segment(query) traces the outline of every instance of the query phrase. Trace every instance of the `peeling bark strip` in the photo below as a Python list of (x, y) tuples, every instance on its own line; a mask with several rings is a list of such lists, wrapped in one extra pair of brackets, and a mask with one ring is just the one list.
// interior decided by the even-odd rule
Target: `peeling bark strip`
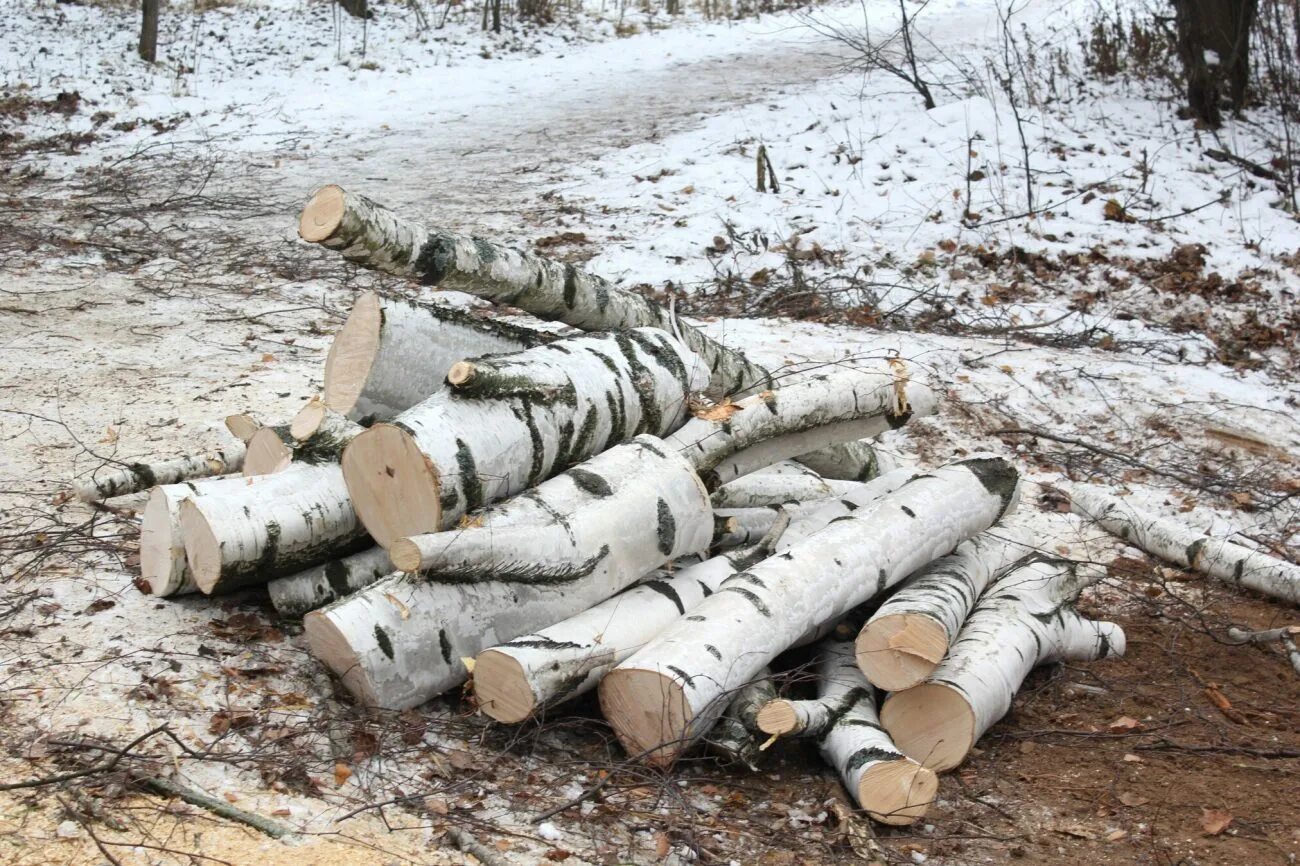
[(1035, 550), (1028, 532), (1020, 527), (999, 525), (959, 545), (951, 555), (937, 560), (909, 578), (872, 616), (856, 639), (857, 662), (869, 681), (884, 691), (901, 691), (925, 680), (944, 657), (980, 595), (991, 582)]
[(74, 483), (73, 490), (79, 501), (89, 503), (135, 493), (160, 485), (169, 485), (188, 480), (222, 475), (238, 471), (243, 464), (245, 449), (239, 444), (228, 448), (200, 455), (187, 456), (157, 463), (136, 462), (103, 467), (92, 473), (92, 478)]
[(302, 468), (288, 473), (239, 479), (236, 485), (216, 487), (181, 503), (181, 521), (189, 569), (200, 590), (209, 595), (261, 582), (358, 551), (368, 545), (366, 533), (357, 521), (338, 465)]
[(542, 329), (542, 322), (530, 327), (445, 304), (381, 297), (371, 291), (359, 294), (348, 317), (331, 344), (324, 371), (324, 402), (329, 408), (355, 421), (389, 419), (439, 391), (450, 368), (464, 358), (496, 353), (516, 352), (552, 341), (557, 336)]
[(695, 356), (685, 346), (661, 331), (645, 329), (624, 334), (593, 334), (562, 340), (510, 356), (509, 362), (547, 379), (568, 382), (567, 399), (539, 400), (513, 394), (468, 398), (446, 389), (401, 414), (390, 424), (378, 424), (357, 436), (344, 452), (342, 467), (359, 517), (379, 544), (389, 546), (397, 539), (451, 528), (463, 514), (484, 503), (513, 495), (617, 443), (643, 432), (663, 435), (677, 428), (685, 416), (689, 395), (703, 384), (703, 373)]
[[(695, 739), (704, 733), (724, 707), (718, 698), (754, 676), (755, 672), (816, 626), (836, 618), (923, 565), (950, 552), (961, 541), (989, 527), (1014, 505), (1002, 492), (1017, 487), (1017, 473), (1008, 462), (993, 458), (972, 458), (916, 476), (860, 516), (856, 514), (839, 519), (799, 543), (732, 578), (694, 610), (690, 621), (681, 618), (652, 642), (605, 677), (600, 686), (601, 709), (630, 754), (645, 754), (656, 764), (669, 764)], [(704, 650), (706, 643), (722, 650), (720, 661)]]
[(939, 772), (959, 766), (981, 735), (1008, 711), (1016, 691), (1032, 668), (1043, 663), (1070, 660), (1082, 661), (1124, 655), (1126, 637), (1117, 624), (1084, 620), (1072, 607), (1082, 589), (1094, 579), (1079, 573), (1072, 562), (1039, 560), (1017, 568), (992, 584), (976, 605), (945, 659), (921, 685), (891, 695), (884, 703), (880, 718), (903, 752)]
[(1123, 500), (1091, 487), (1075, 484), (1067, 488), (1073, 512), (1095, 522), (1107, 531), (1149, 554), (1184, 568), (1189, 568), (1225, 583), (1236, 585), (1300, 606), (1300, 566), (1225, 540), (1200, 533), (1175, 521), (1139, 510)]
[(280, 615), (286, 617), (301, 617), (308, 612), (359, 590), (396, 571), (385, 549), (373, 547), (358, 553), (308, 568), (303, 571), (270, 581), (267, 586), (273, 606)]
[(831, 444), (877, 434), (906, 422), (912, 415), (933, 413), (937, 398), (925, 384), (911, 380), (900, 361), (881, 368), (841, 367), (735, 403), (736, 410), (724, 420), (693, 419), (665, 440), (668, 447), (678, 450), (693, 462), (708, 487), (713, 491), (735, 479), (785, 459)]
[[(412, 707), (464, 681), (467, 673), (460, 659), (558, 622), (598, 604), (662, 564), (707, 546), (712, 522), (708, 496), (689, 464), (677, 455), (662, 449), (654, 437), (642, 436), (588, 460), (581, 469), (608, 481), (610, 494), (593, 493), (568, 473), (547, 481), (528, 493), (484, 514), (464, 528), (403, 540), (389, 549), (396, 567), (429, 569), (416, 576), (391, 576), (307, 616), (304, 621), (312, 653), (338, 675), (362, 704), (393, 709)], [(677, 525), (672, 548), (663, 551), (659, 529), (661, 503)], [(375, 639), (375, 628), (383, 628), (388, 652)]]
[(474, 686), (480, 708), (497, 721), (517, 724), (544, 710), (591, 690), (608, 671), (633, 653), (681, 615), (694, 608), (732, 574), (767, 558), (780, 534), (781, 527), (756, 545), (682, 569), (671, 576), (645, 581), (585, 611), (549, 627), (480, 652), (475, 661)]
[(363, 267), (478, 296), (493, 302), (517, 307), (542, 319), (561, 322), (586, 330), (651, 327), (676, 335), (701, 357), (711, 373), (709, 392), (715, 396), (742, 395), (774, 387), (770, 372), (676, 318), (658, 304), (576, 267), (477, 238), (426, 228), (404, 219), (366, 198), (329, 185), (317, 192), (303, 210), (299, 229), (302, 239), (339, 251), (346, 259)]

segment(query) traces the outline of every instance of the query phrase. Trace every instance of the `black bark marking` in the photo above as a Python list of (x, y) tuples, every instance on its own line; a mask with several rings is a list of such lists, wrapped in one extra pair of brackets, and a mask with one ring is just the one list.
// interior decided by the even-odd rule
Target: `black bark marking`
[(449, 665), (452, 663), (452, 648), (445, 629), (439, 629), (439, 643), (442, 657), (445, 663)]
[(374, 636), (378, 646), (385, 656), (391, 661), (395, 659), (393, 646), (389, 637), (382, 625), (376, 624), (374, 627)]
[(578, 488), (589, 494), (598, 498), (604, 498), (613, 495), (613, 490), (609, 483), (601, 476), (589, 470), (575, 467), (569, 470), (567, 474)]
[(706, 617), (699, 615), (693, 615), (685, 617), (685, 621), (696, 622), (701, 622), (706, 621)]
[(421, 282), (427, 285), (438, 285), (455, 267), (455, 244), (453, 239), (444, 235), (431, 235), (419, 251), (413, 264), (413, 269)]
[(884, 568), (880, 568), (878, 574), (876, 591), (878, 592), (882, 591), (886, 588), (888, 581), (888, 576), (886, 571)]
[(548, 650), (581, 649), (587, 648), (582, 644), (569, 641), (556, 641), (542, 635), (529, 635), (501, 644), (505, 647)]
[(738, 586), (728, 586), (719, 588), (718, 593), (727, 592), (735, 593), (741, 596), (750, 602), (760, 614), (767, 618), (771, 618), (771, 612), (767, 607), (759, 596), (746, 588)]
[(905, 505), (901, 505), (900, 508), (906, 515), (912, 518), (916, 518), (916, 515), (914, 511)]
[(609, 546), (605, 545), (593, 556), (577, 563), (552, 565), (526, 561), (490, 562), (465, 567), (453, 573), (431, 571), (421, 575), (427, 580), (434, 583), (457, 584), (475, 583), (488, 581), (534, 585), (564, 585), (588, 576), (609, 553)]
[(455, 457), (461, 477), (461, 483), (466, 499), (466, 510), (470, 512), (484, 503), (484, 495), (481, 480), (478, 475), (474, 458), (469, 445), (458, 437), (456, 441), (457, 449)]
[(705, 644), (704, 646), (705, 650), (717, 660), (721, 661), (723, 657), (718, 648), (710, 644)]
[(351, 591), (347, 581), (348, 569), (341, 560), (335, 560), (328, 563), (324, 568), (324, 575), (329, 586), (336, 597), (342, 597)]
[(575, 307), (577, 296), (577, 272), (575, 267), (571, 264), (564, 264), (563, 301), (566, 307), (571, 310)]
[(743, 571), (734, 574), (727, 579), (728, 585), (733, 581), (741, 581), (763, 589), (767, 588), (765, 583), (757, 576), (749, 572)]
[(693, 677), (683, 670), (675, 666), (668, 665), (667, 668), (670, 671), (680, 679), (686, 687), (693, 688)]
[(659, 498), (657, 502), (657, 541), (659, 551), (666, 556), (671, 555), (674, 549), (676, 540), (676, 527), (675, 520), (670, 507), (664, 499)]
[(478, 237), (473, 237), (472, 241), (478, 255), (482, 264), (486, 265), (497, 259), (497, 253), (493, 246), (490, 242)]
[(631, 374), (630, 383), (638, 399), (640, 406), (640, 419), (634, 430), (636, 434), (650, 432), (657, 435), (663, 432), (663, 417), (656, 399), (653, 375), (641, 360), (632, 341), (627, 332), (621, 332), (615, 335), (615, 342), (627, 363)]
[(1201, 553), (1208, 539), (1204, 535), (1194, 541), (1186, 547), (1185, 554), (1187, 561), (1187, 567), (1196, 568), (1197, 559)]
[(701, 580), (697, 580), (697, 582), (701, 588), (702, 592), (702, 597), (707, 598), (713, 594), (713, 590), (706, 583)]
[(542, 479), (546, 471), (545, 462), (545, 444), (540, 430), (533, 415), (532, 401), (523, 398), (520, 402), (524, 420), (529, 432), (531, 445), (530, 469), (527, 483), (528, 487), (536, 486)]
[(969, 470), (989, 492), (999, 497), (1002, 503), (1000, 515), (1005, 514), (1015, 494), (1019, 478), (1017, 471), (1005, 460), (998, 458), (972, 458), (959, 463)]
[(854, 771), (868, 763), (883, 761), (891, 761), (900, 759), (902, 755), (897, 752), (877, 747), (865, 747), (852, 754), (846, 763), (846, 770), (850, 772)]
[(641, 585), (660, 594), (669, 599), (677, 609), (680, 615), (685, 613), (685, 607), (679, 595), (673, 587), (667, 582), (660, 580), (652, 580)]

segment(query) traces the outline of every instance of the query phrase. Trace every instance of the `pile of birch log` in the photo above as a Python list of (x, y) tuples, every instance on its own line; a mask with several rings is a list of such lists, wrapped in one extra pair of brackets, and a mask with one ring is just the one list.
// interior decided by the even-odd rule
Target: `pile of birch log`
[[(900, 358), (775, 375), (648, 300), (575, 267), (488, 241), (424, 228), (338, 187), (325, 187), (302, 211), (299, 234), (357, 264), (430, 287), (468, 292), (513, 312), (361, 293), (327, 354), (323, 392), (286, 423), (262, 425), (246, 414), (226, 419), (243, 448), (162, 463), (107, 466), (76, 486), (81, 499), (98, 500), (146, 490), (137, 587), (158, 597), (265, 585), (281, 615), (302, 618), (310, 650), (365, 707), (412, 708), (471, 680), (477, 707), (499, 722), (518, 725), (594, 689), (608, 723), (634, 759), (668, 765), (698, 742), (747, 764), (779, 738), (812, 738), (860, 806), (880, 822), (906, 824), (924, 815), (937, 792), (936, 772), (955, 767), (1007, 708), (1030, 669), (1042, 663), (1122, 655), (1125, 635), (1116, 625), (1084, 619), (1073, 607), (1097, 571), (1041, 552), (1015, 514), (1021, 479), (1009, 461), (981, 455), (921, 470), (885, 456), (872, 439), (938, 408), (936, 392)], [(1195, 536), (1095, 490), (1077, 489), (1075, 509), (1160, 557), (1293, 602), (1300, 601), (1297, 567), (1229, 543)], [(790, 649), (805, 646), (811, 662), (781, 674)]]

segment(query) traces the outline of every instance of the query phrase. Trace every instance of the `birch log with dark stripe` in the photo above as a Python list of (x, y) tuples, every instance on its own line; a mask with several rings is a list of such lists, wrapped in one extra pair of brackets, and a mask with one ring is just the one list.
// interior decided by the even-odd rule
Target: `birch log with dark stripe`
[(952, 554), (936, 561), (909, 578), (870, 618), (856, 639), (858, 665), (871, 683), (885, 691), (899, 691), (916, 685), (925, 680), (944, 657), (977, 600), (988, 584), (1034, 550), (1029, 534), (1025, 529), (1001, 524), (959, 545)]
[(181, 503), (180, 519), (189, 570), (200, 590), (208, 595), (262, 582), (365, 549), (369, 542), (349, 500), (341, 469), (337, 465), (306, 466), (293, 472), (239, 479), (237, 485), (216, 487)]
[(723, 486), (713, 494), (713, 502), (716, 508), (750, 508), (831, 499), (855, 488), (856, 483), (824, 479), (794, 461), (784, 461), (766, 469), (753, 473)]
[(747, 571), (733, 576), (713, 595), (605, 677), (600, 686), (601, 709), (629, 753), (659, 764), (668, 764), (709, 727), (724, 707), (719, 699), (821, 623), (829, 622), (931, 561), (950, 552), (965, 539), (989, 527), (1012, 508), (1017, 497), (1018, 475), (1008, 462), (993, 458), (974, 458), (920, 474), (883, 499), (864, 516), (848, 515)]
[(222, 475), (238, 471), (244, 462), (245, 448), (239, 444), (224, 449), (155, 463), (135, 462), (110, 464), (95, 470), (90, 479), (74, 482), (74, 493), (80, 501), (89, 503), (140, 492), (156, 486), (174, 484), (189, 480)]
[(519, 353), (513, 359), (566, 383), (561, 392), (545, 400), (513, 393), (464, 397), (451, 390), (440, 392), (398, 416), (393, 422), (376, 425), (356, 437), (344, 451), (342, 466), (358, 515), (377, 542), (386, 547), (398, 539), (449, 528), (464, 514), (486, 503), (515, 494), (588, 457), (642, 432), (662, 435), (677, 428), (685, 416), (690, 395), (703, 385), (706, 374), (696, 357), (683, 344), (652, 328), (609, 334), (593, 334), (555, 342)]
[(662, 564), (707, 546), (713, 522), (707, 494), (689, 464), (653, 437), (640, 436), (542, 484), (500, 509), (506, 513), (516, 501), (538, 513), (553, 514), (551, 521), (526, 523), (507, 513), (503, 524), (470, 520), (466, 528), (403, 540), (389, 549), (395, 566), (407, 570), (424, 569), (419, 575), (390, 577), (307, 616), (304, 621), (311, 652), (332, 670), (364, 705), (398, 709), (414, 706), (464, 681), (467, 673), (461, 659), (560, 621), (603, 601)]
[(552, 341), (556, 335), (539, 327), (533, 328), (445, 304), (383, 297), (369, 291), (359, 294), (348, 317), (331, 344), (324, 371), (324, 401), (329, 408), (355, 421), (388, 420), (442, 389), (447, 370), (464, 358), (496, 353), (516, 352)]
[(1015, 694), (1032, 668), (1041, 664), (1064, 660), (1085, 661), (1124, 655), (1125, 634), (1115, 623), (1087, 621), (1072, 607), (1082, 589), (1094, 579), (1069, 561), (1043, 559), (1018, 567), (992, 584), (976, 605), (947, 656), (921, 685), (889, 695), (881, 709), (881, 720), (903, 752), (937, 772), (958, 766), (985, 731), (1008, 712)]
[(754, 565), (770, 554), (783, 526), (778, 526), (757, 544), (682, 569), (670, 576), (645, 581), (585, 611), (539, 631), (529, 633), (479, 653), (474, 665), (474, 687), (481, 710), (499, 722), (518, 723), (594, 688), (604, 674), (709, 595), (730, 575)]
[(359, 424), (328, 408), (317, 398), (312, 398), (288, 425), (260, 428), (249, 440), (244, 474), (249, 476), (279, 473), (294, 463), (313, 465), (338, 463), (347, 444), (365, 429)]
[(1200, 533), (1176, 521), (1143, 511), (1120, 499), (1088, 486), (1075, 484), (1067, 488), (1073, 512), (1097, 524), (1107, 531), (1149, 554), (1176, 565), (1202, 573), (1224, 583), (1241, 587), (1300, 606), (1300, 566), (1224, 539)]
[(920, 471), (899, 468), (889, 471), (848, 491), (836, 498), (816, 503), (812, 509), (799, 509), (792, 517), (790, 526), (782, 535), (777, 548), (778, 552), (794, 545), (841, 517), (849, 516), (871, 505), (911, 480)]
[(381, 547), (373, 547), (355, 554), (316, 565), (297, 573), (270, 581), (267, 587), (273, 606), (282, 617), (300, 617), (337, 599), (351, 594), (398, 570), (392, 565), (388, 552)]

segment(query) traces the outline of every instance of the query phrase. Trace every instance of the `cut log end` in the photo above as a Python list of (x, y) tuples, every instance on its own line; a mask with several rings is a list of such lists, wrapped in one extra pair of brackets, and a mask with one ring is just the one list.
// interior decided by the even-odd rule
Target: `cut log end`
[(161, 596), (169, 595), (177, 588), (171, 585), (174, 581), (175, 565), (173, 553), (176, 547), (169, 505), (164, 490), (156, 487), (151, 491), (142, 515), (140, 538), (140, 564), (141, 574), (136, 586), (146, 594)]
[(320, 398), (316, 397), (309, 401), (294, 417), (291, 421), (289, 429), (290, 436), (299, 442), (307, 440), (319, 430), (327, 415), (327, 407)]
[(949, 638), (942, 624), (929, 617), (911, 613), (885, 615), (868, 623), (859, 634), (855, 646), (858, 666), (873, 685), (886, 691), (895, 692), (913, 687), (924, 681), (947, 653)]
[(358, 656), (345, 636), (331, 619), (323, 611), (316, 611), (305, 616), (303, 620), (304, 630), (312, 655), (339, 677), (345, 687), (363, 706), (372, 707), (380, 705), (380, 697)]
[(387, 549), (392, 564), (397, 570), (405, 572), (415, 572), (420, 569), (422, 556), (418, 544), (409, 538), (400, 538), (393, 542)]
[(860, 806), (876, 821), (889, 825), (909, 825), (926, 815), (937, 794), (938, 778), (935, 772), (910, 760), (882, 761), (863, 772), (855, 793)]
[(774, 736), (787, 736), (798, 732), (800, 728), (799, 719), (790, 701), (782, 699), (769, 702), (761, 708), (756, 717), (756, 724), (762, 732)]
[(345, 214), (346, 208), (344, 191), (337, 185), (329, 185), (322, 188), (315, 193), (304, 208), (300, 217), (299, 232), (301, 238), (309, 242), (319, 243), (329, 239), (338, 229)]
[(469, 381), (475, 375), (475, 365), (469, 361), (461, 360), (452, 365), (447, 374), (447, 382), (453, 386), (462, 385)]
[(324, 402), (327, 407), (346, 416), (354, 409), (369, 377), (379, 350), (383, 318), (382, 305), (378, 295), (368, 291), (358, 296), (347, 319), (331, 344), (326, 361), (324, 373)]
[(946, 685), (938, 683), (924, 683), (913, 688), (891, 694), (885, 701), (880, 713), (881, 721), (896, 745), (904, 754), (926, 767), (938, 771), (951, 769), (961, 764), (973, 745), (976, 720), (973, 710), (960, 693)]
[(247, 443), (262, 426), (258, 421), (248, 414), (233, 414), (225, 417), (224, 422), (229, 432), (242, 442)]
[(537, 709), (537, 702), (522, 665), (510, 655), (494, 650), (487, 650), (477, 656), (474, 666), (474, 689), (480, 708), (489, 716), (499, 722), (510, 724), (517, 724), (529, 718)]
[(686, 736), (692, 715), (681, 684), (674, 679), (652, 670), (630, 668), (611, 671), (602, 681), (599, 692), (602, 713), (612, 727), (627, 752), (653, 765), (666, 766), (671, 765), (687, 743)]
[(207, 519), (192, 500), (185, 500), (180, 507), (180, 525), (190, 573), (197, 587), (205, 594), (211, 594), (220, 577), (222, 561), (221, 547)]
[(264, 427), (256, 432), (247, 443), (243, 472), (245, 476), (265, 475), (278, 473), (287, 468), (293, 461), (293, 452), (283, 441), (279, 433), (274, 428)]
[[(389, 549), (400, 539), (438, 531), (441, 517), (439, 472), (420, 451), (411, 436), (399, 427), (380, 423), (359, 435), (343, 450), (342, 466), (347, 486), (359, 519), (379, 545)], [(404, 568), (395, 560), (397, 568)]]

